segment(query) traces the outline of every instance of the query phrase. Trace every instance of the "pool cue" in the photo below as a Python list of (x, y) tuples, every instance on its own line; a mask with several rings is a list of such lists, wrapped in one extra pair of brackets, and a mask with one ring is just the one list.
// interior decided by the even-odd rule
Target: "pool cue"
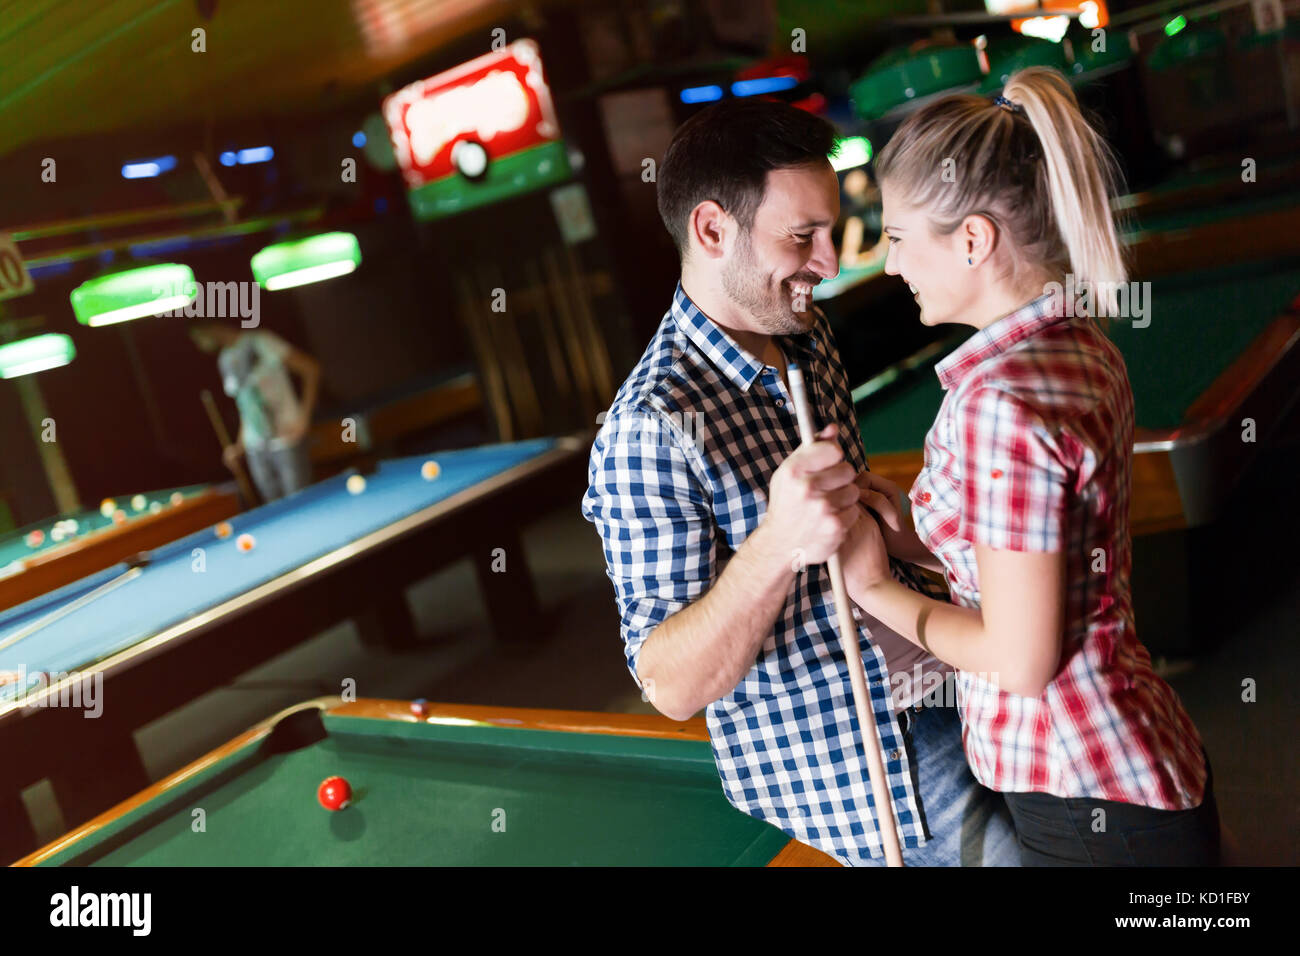
[(5, 649), (36, 633), (49, 625), (91, 603), (104, 595), (139, 576), (143, 568), (142, 564), (131, 567), (115, 578), (103, 584), (72, 602), (44, 616), (0, 641), (0, 651)]
[[(881, 839), (888, 867), (900, 867), (904, 865), (889, 789), (887, 783), (879, 736), (875, 722), (858, 641), (858, 626), (853, 617), (839, 556), (836, 552), (827, 561), (837, 613), (839, 631), (849, 669), (855, 708), (860, 728)], [(816, 433), (809, 408), (802, 372), (795, 362), (787, 364), (789, 390), (795, 407), (803, 445), (814, 443)]]
[[(201, 393), (201, 398), (210, 421), (217, 435), (223, 451), (231, 444), (230, 437), (210, 391), (204, 388)], [(254, 507), (257, 500), (253, 495), (250, 482), (242, 464), (236, 461), (233, 471), (241, 495), (247, 507)]]

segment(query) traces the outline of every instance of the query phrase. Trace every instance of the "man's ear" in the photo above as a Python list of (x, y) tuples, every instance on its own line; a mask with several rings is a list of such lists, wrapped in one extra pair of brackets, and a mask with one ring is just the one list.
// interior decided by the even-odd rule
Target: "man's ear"
[(691, 234), (703, 255), (713, 258), (719, 258), (724, 254), (728, 232), (734, 228), (734, 222), (718, 203), (712, 200), (706, 200), (693, 208), (689, 221)]

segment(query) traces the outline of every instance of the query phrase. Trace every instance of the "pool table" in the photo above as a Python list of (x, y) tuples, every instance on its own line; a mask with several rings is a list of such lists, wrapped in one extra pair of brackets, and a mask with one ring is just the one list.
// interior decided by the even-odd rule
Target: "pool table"
[[(0, 685), (0, 762), (7, 770), (0, 784), (0, 851), (10, 860), (35, 845), (19, 796), (20, 789), (48, 777), (67, 824), (76, 825), (145, 785), (147, 778), (132, 736), (134, 730), (343, 620), (355, 621), (363, 639), (401, 645), (415, 636), (404, 587), (466, 556), (473, 562), (492, 624), (503, 640), (527, 641), (535, 632), (541, 609), (518, 532), (525, 524), (563, 502), (577, 502), (583, 492), (590, 439), (585, 433), (383, 461), (367, 476), (364, 492), (349, 493), (346, 473), (230, 519), (230, 535), (222, 539), (210, 527), (152, 551), (145, 562), (124, 562), (0, 614), (0, 670), (17, 676)], [(239, 551), (237, 538), (246, 532), (256, 539), (253, 551)], [(440, 466), (432, 481), (421, 474), (429, 457)], [(96, 719), (84, 719), (96, 706), (103, 711)]]
[(1233, 155), (1225, 155), (1199, 164), (1197, 168), (1180, 170), (1148, 188), (1128, 193), (1115, 200), (1114, 208), (1149, 220), (1170, 213), (1217, 206), (1226, 207), (1236, 202), (1257, 200), (1267, 196), (1300, 190), (1300, 160), (1291, 155), (1258, 157), (1254, 182), (1244, 182), (1241, 149)]
[[(1300, 255), (1300, 178), (1288, 164), (1276, 163), (1262, 168), (1259, 182), (1222, 192), (1205, 185), (1202, 189), (1173, 189), (1170, 195), (1144, 193), (1118, 198), (1115, 207), (1128, 217), (1122, 232), (1134, 278), (1147, 279), (1249, 259), (1267, 259)], [(851, 314), (890, 298), (897, 280), (884, 272), (884, 259), (842, 270), (837, 277), (821, 282), (812, 292), (815, 302), (834, 303), (840, 313)]]
[[(432, 705), (424, 717), (414, 717), (406, 701), (325, 699), (311, 701), (280, 713), (21, 861), (18, 865), (125, 866), (325, 865), (464, 866), (468, 865), (837, 866), (836, 860), (731, 807), (722, 793), (703, 719), (677, 723), (658, 716), (532, 710), (464, 705)], [(328, 811), (316, 802), (319, 782), (336, 774), (349, 779), (354, 802), (340, 811)], [(195, 806), (206, 810), (206, 832), (195, 833), (191, 827)]]
[[(120, 523), (94, 509), (34, 523), (0, 537), (0, 610), (7, 609), (120, 562), (131, 555), (157, 547), (235, 515), (240, 505), (233, 487), (197, 485), (142, 494), (142, 508), (133, 507), (134, 495), (114, 499), (126, 519)], [(77, 532), (59, 542), (54, 539), (54, 525), (69, 518), (77, 523)], [(34, 548), (27, 541), (32, 531), (40, 531), (44, 541)]]
[[(1110, 334), (1124, 355), (1135, 398), (1136, 427), (1131, 526), (1134, 535), (1208, 524), (1218, 514), (1258, 447), (1281, 427), (1300, 395), (1300, 321), (1295, 301), (1300, 292), (1300, 258), (1250, 263), (1156, 278), (1151, 285), (1150, 324), (1143, 329), (1124, 319), (1111, 323)], [(933, 370), (935, 363), (972, 332), (968, 329), (855, 389), (853, 397), (870, 466), (908, 489), (921, 469), (923, 437), (937, 415), (943, 394)], [(1241, 441), (1241, 420), (1250, 416), (1258, 423), (1255, 445)]]

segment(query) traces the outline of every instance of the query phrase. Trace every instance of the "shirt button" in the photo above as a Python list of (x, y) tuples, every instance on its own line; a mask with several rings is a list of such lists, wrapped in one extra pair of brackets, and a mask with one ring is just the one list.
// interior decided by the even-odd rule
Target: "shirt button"
[(783, 399), (778, 398), (776, 401), (776, 405), (779, 407), (784, 407), (785, 403)]
[(929, 503), (931, 499), (931, 494), (928, 492), (922, 492), (916, 497), (923, 503)]
[(793, 817), (798, 817), (803, 815), (803, 811), (801, 807), (795, 806), (790, 809), (790, 815)]
[(900, 750), (895, 749), (890, 752), (890, 760), (895, 761), (899, 760), (900, 756)]

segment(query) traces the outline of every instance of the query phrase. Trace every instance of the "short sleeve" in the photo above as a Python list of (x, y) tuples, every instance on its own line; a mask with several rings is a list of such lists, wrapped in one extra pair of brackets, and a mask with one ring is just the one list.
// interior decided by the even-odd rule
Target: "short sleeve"
[(264, 330), (260, 330), (253, 333), (255, 346), (262, 357), (278, 364), (282, 364), (289, 354), (290, 346), (286, 341), (273, 333)]
[(1022, 397), (997, 387), (980, 387), (955, 404), (953, 415), (962, 480), (962, 503), (958, 536), (972, 543), (1007, 551), (1053, 553), (1063, 550), (1066, 514), (1071, 484), (1071, 471), (1060, 452), (1058, 440), (1032, 406)]
[(640, 686), (636, 665), (642, 644), (657, 625), (700, 598), (712, 584), (715, 570), (715, 527), (705, 492), (690, 467), (682, 435), (652, 411), (624, 408), (611, 411), (595, 441), (589, 461), (589, 486), (582, 502), (582, 515), (594, 524), (602, 539), (608, 574), (615, 588), (628, 667)]

